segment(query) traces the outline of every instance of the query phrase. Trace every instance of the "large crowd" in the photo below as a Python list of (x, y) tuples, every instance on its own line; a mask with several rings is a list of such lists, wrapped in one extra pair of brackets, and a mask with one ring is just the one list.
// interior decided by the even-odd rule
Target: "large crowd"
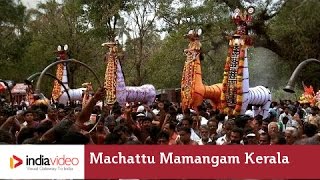
[(29, 106), (22, 104), (13, 107), (1, 101), (0, 122), (0, 144), (133, 144), (164, 145), (230, 145), (234, 144), (245, 145), (266, 145), (319, 144), (320, 140), (319, 130), (320, 124), (319, 108), (306, 103), (302, 104), (288, 100), (273, 102), (270, 108), (268, 118), (263, 119), (261, 115), (254, 114), (250, 106), (244, 115), (236, 116), (226, 116), (206, 101), (196, 109), (187, 109), (182, 111), (180, 104), (156, 99), (154, 103), (150, 105), (139, 103), (128, 103), (123, 106), (116, 104), (96, 105), (104, 99), (104, 90), (100, 88), (83, 108), (80, 103), (67, 105), (53, 103), (48, 105), (42, 104), (36, 104)]

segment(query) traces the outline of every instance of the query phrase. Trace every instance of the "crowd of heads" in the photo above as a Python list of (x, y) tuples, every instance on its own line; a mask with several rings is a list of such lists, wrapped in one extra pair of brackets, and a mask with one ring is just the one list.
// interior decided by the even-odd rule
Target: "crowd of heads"
[(182, 110), (179, 104), (173, 102), (156, 100), (152, 105), (148, 105), (139, 103), (128, 103), (124, 106), (121, 106), (117, 103), (103, 107), (96, 105), (90, 110), (90, 117), (83, 123), (79, 123), (77, 120), (84, 109), (81, 105), (73, 105), (51, 104), (50, 106), (40, 105), (34, 105), (27, 108), (20, 106), (13, 108), (9, 106), (2, 106), (0, 112), (0, 144), (107, 144), (111, 145), (120, 144), (176, 145), (268, 145), (319, 144), (319, 137), (318, 133), (320, 123), (319, 108), (308, 104), (300, 104), (296, 102), (287, 101), (273, 102), (270, 108), (268, 117), (264, 118), (249, 107), (247, 111), (244, 115), (234, 116), (228, 116), (215, 109), (209, 102), (205, 102), (195, 110), (191, 109)]

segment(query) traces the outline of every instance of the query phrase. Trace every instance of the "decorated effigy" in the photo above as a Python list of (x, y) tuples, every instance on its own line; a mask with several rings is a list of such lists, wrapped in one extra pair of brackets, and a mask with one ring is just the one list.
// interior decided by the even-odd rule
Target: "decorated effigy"
[(35, 101), (34, 92), (33, 88), (31, 84), (28, 84), (26, 90), (27, 94), (26, 95), (26, 99), (29, 105), (35, 104), (34, 103)]
[(220, 105), (220, 99), (222, 87), (222, 84), (216, 84), (209, 86), (204, 85), (202, 79), (202, 74), (200, 60), (201, 51), (201, 47), (200, 36), (202, 32), (201, 30), (195, 31), (190, 29), (189, 33), (185, 36), (189, 41), (188, 49), (184, 50), (185, 54), (187, 57), (184, 66), (182, 75), (181, 86), (181, 93), (182, 109), (184, 110), (188, 108), (192, 109), (197, 110), (198, 106), (202, 104), (203, 100), (207, 99), (211, 100), (211, 102), (215, 107), (219, 109)]
[[(53, 102), (57, 102), (62, 104), (66, 104), (70, 101), (81, 101), (83, 97), (83, 93), (86, 89), (87, 88), (83, 88), (71, 89), (68, 84), (68, 80), (67, 67), (66, 63), (58, 63), (57, 66), (56, 75), (57, 79), (61, 81), (65, 87), (64, 87), (56, 80), (54, 80), (54, 86), (52, 92), (52, 100)], [(57, 59), (59, 61), (67, 60), (68, 58), (67, 52), (68, 48), (68, 44), (63, 46), (59, 45), (57, 49), (58, 56)], [(70, 98), (69, 100), (68, 94), (69, 92)], [(67, 90), (64, 89), (66, 88)]]
[(156, 91), (154, 86), (150, 84), (146, 84), (141, 86), (126, 86), (124, 77), (119, 57), (118, 45), (118, 41), (114, 41), (112, 42), (103, 43), (102, 46), (106, 46), (108, 48), (108, 52), (105, 57), (106, 69), (104, 86), (106, 90), (106, 98), (105, 100), (106, 104), (113, 104), (117, 102), (121, 105), (125, 105), (125, 103), (130, 102), (139, 102), (151, 105), (153, 103), (156, 97)]
[(253, 43), (252, 33), (248, 27), (252, 21), (252, 15), (254, 12), (254, 7), (249, 7), (248, 9), (242, 12), (240, 9), (236, 9), (232, 17), (233, 20), (236, 25), (236, 30), (233, 35), (229, 39), (229, 43), (228, 54), (226, 59), (226, 63), (224, 68), (223, 81), (223, 88), (221, 96), (221, 103), (224, 113), (231, 115), (243, 115), (246, 111), (249, 104), (253, 106), (254, 115), (262, 114), (263, 118), (267, 118), (271, 102), (271, 93), (269, 89), (263, 86), (257, 86), (249, 89), (249, 85), (248, 54), (248, 49)]
[(320, 99), (320, 92), (315, 93), (313, 86), (311, 84), (309, 87), (303, 83), (302, 83), (304, 91), (302, 95), (300, 96), (299, 101), (300, 104), (310, 104), (312, 106), (316, 105), (317, 101), (318, 103)]

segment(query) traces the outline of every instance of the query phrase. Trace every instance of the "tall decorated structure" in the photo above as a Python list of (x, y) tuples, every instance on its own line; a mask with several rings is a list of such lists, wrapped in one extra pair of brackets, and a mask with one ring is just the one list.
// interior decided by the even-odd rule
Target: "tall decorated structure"
[[(56, 76), (63, 84), (68, 90), (68, 92), (70, 96), (70, 101), (82, 101), (83, 92), (87, 89), (86, 88), (70, 89), (69, 85), (68, 84), (68, 80), (67, 67), (66, 63), (58, 63), (57, 66)], [(54, 82), (54, 86), (52, 92), (52, 101), (61, 103), (62, 104), (67, 104), (69, 100), (67, 93), (63, 86), (56, 80)], [(59, 45), (57, 48), (57, 55), (58, 53), (57, 60), (60, 61), (67, 60), (68, 58), (67, 52), (68, 48), (68, 44), (63, 46)]]
[(224, 68), (223, 81), (223, 90), (221, 96), (222, 107), (224, 112), (228, 115), (243, 115), (246, 111), (249, 104), (253, 106), (254, 113), (255, 115), (260, 114), (267, 119), (269, 110), (271, 103), (271, 93), (269, 89), (263, 86), (259, 86), (251, 88), (249, 88), (249, 80), (248, 59), (247, 57), (248, 53), (248, 49), (253, 43), (252, 32), (249, 28), (252, 21), (254, 11), (254, 7), (249, 7), (247, 10), (243, 11), (236, 9), (233, 14), (232, 18), (236, 26), (236, 30), (233, 35), (229, 39), (229, 43), (228, 54), (226, 59), (226, 63)]
[(189, 33), (185, 36), (189, 41), (188, 49), (185, 49), (184, 51), (187, 57), (184, 66), (182, 74), (181, 87), (181, 93), (182, 109), (184, 110), (188, 108), (195, 109), (199, 108), (197, 107), (202, 104), (203, 100), (210, 99), (212, 103), (216, 108), (220, 108), (220, 99), (222, 87), (222, 84), (216, 84), (209, 86), (204, 85), (202, 79), (202, 74), (200, 61), (201, 49), (200, 36), (202, 32), (201, 30), (195, 31), (190, 29)]
[(125, 105), (125, 103), (130, 102), (138, 102), (145, 103), (150, 105), (154, 102), (156, 95), (156, 91), (154, 86), (150, 84), (146, 84), (141, 86), (126, 86), (122, 69), (119, 59), (118, 41), (114, 41), (110, 42), (104, 43), (101, 45), (108, 48), (108, 51), (105, 57), (106, 69), (104, 86), (106, 90), (106, 98), (105, 100), (106, 104), (113, 104), (117, 102), (121, 105)]

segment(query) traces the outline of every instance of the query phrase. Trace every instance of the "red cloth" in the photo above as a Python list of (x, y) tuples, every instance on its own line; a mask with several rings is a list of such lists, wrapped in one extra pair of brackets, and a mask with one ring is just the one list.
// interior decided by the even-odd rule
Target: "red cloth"
[(5, 83), (0, 82), (0, 93), (1, 93), (5, 92), (7, 88), (6, 87), (4, 84)]

